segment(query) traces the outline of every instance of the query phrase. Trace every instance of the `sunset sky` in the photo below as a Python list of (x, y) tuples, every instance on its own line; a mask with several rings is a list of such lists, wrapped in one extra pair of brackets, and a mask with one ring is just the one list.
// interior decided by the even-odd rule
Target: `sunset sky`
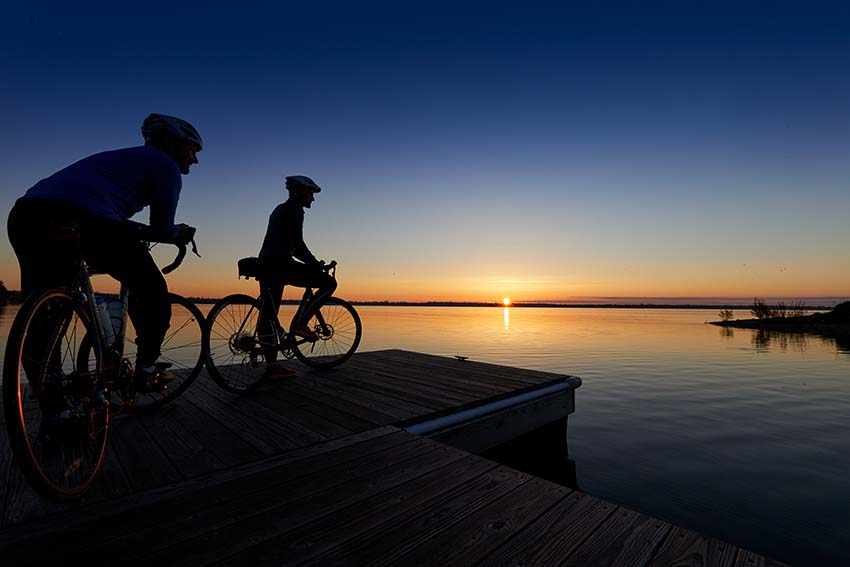
[[(355, 300), (433, 300), (518, 301), (624, 297), (850, 297), (850, 4), (843, 2), (394, 2), (142, 3), (39, 3), (37, 7), (5, 7), (0, 30), (0, 207), (4, 212), (36, 181), (93, 152), (141, 144), (139, 125), (148, 112), (174, 114), (195, 123), (207, 144), (184, 185), (177, 220), (197, 226), (201, 259), (192, 257), (168, 280), (172, 289), (182, 294), (214, 296), (255, 289), (255, 283), (236, 280), (236, 258), (257, 254), (271, 209), (284, 198), (283, 177), (295, 174), (311, 175), (323, 188), (304, 222), (307, 243), (318, 257), (340, 261), (338, 295)], [(17, 261), (4, 233), (0, 240), (0, 277), (11, 290), (19, 287)], [(173, 251), (160, 246), (156, 254), (165, 262)]]

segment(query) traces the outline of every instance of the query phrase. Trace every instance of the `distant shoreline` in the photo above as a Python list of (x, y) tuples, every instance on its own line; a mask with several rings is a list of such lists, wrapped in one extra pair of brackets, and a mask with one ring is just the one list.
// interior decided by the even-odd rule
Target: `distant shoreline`
[[(410, 301), (367, 301), (347, 300), (355, 306), (429, 307), (462, 307), (529, 308), (622, 309), (665, 309), (750, 311), (752, 305), (720, 303), (703, 304), (699, 303), (575, 303), (549, 302), (514, 302), (507, 306), (500, 302), (473, 302), (427, 301), (420, 302)], [(199, 304), (213, 304), (221, 298), (199, 297), (187, 297), (191, 302)], [(802, 309), (806, 311), (830, 311), (835, 305), (803, 305)], [(8, 305), (20, 305), (17, 291), (9, 291)], [(281, 303), (288, 305), (297, 305), (301, 300), (285, 299)]]
[[(498, 302), (487, 303), (483, 302), (393, 302), (351, 301), (352, 305), (377, 306), (444, 307), (496, 307), (501, 308), (505, 307), (514, 308), (605, 308), (628, 309), (696, 309), (705, 310), (724, 309), (749, 311), (751, 307), (747, 305), (713, 304), (661, 304), (647, 303), (643, 304), (619, 303), (595, 303), (581, 304), (567, 303), (517, 302), (506, 306)], [(815, 305), (803, 307), (807, 311), (823, 311), (832, 309), (832, 306), (822, 306)], [(291, 304), (297, 304), (297, 301), (292, 301)]]

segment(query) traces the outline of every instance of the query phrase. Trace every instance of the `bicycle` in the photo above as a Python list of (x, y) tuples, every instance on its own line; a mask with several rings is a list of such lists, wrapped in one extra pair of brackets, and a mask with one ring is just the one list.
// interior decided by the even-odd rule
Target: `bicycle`
[[(270, 295), (264, 298), (262, 292), (255, 298), (244, 294), (233, 294), (219, 300), (208, 313), (204, 339), (204, 345), (209, 373), (219, 386), (233, 393), (246, 393), (254, 390), (266, 380), (265, 364), (275, 361), (279, 352), (287, 359), (296, 358), (308, 366), (321, 369), (331, 368), (343, 363), (356, 351), (362, 336), (362, 323), (353, 306), (345, 300), (335, 297), (329, 297), (307, 322), (307, 327), (318, 335), (318, 340), (312, 342), (288, 332), (282, 327), (277, 313), (264, 327), (272, 332), (263, 336), (259, 332), (263, 301), (272, 301)], [(257, 257), (238, 260), (238, 277), (257, 278)], [(314, 297), (313, 290), (306, 287), (292, 324)], [(336, 261), (322, 268), (335, 279)]]
[[(119, 324), (108, 334), (106, 325), (113, 322), (100, 310), (91, 279), (97, 272), (88, 265), (80, 252), (78, 230), (73, 225), (59, 228), (55, 235), (58, 245), (66, 247), (74, 259), (75, 271), (72, 285), (34, 293), (23, 302), (10, 330), (4, 359), (2, 393), (6, 427), (14, 458), (24, 476), (37, 493), (50, 500), (67, 501), (78, 499), (90, 489), (103, 464), (107, 445), (107, 434), (112, 420), (125, 411), (143, 411), (158, 408), (174, 400), (186, 390), (202, 369), (204, 360), (201, 340), (205, 317), (195, 305), (179, 295), (169, 294), (172, 311), (171, 325), (162, 346), (162, 357), (173, 362), (174, 381), (155, 389), (137, 388), (133, 380), (133, 368), (128, 357), (132, 351), (127, 315), (129, 291), (122, 283), (119, 296), (109, 310)], [(56, 416), (44, 418), (41, 406), (48, 403), (65, 408)], [(180, 244), (178, 258), (163, 270), (167, 274), (179, 265), (185, 255), (185, 245)]]

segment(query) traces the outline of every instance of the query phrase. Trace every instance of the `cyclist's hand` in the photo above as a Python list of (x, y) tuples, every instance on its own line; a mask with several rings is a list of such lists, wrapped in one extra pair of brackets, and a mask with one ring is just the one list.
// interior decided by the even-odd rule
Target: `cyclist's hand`
[(178, 230), (178, 234), (176, 238), (176, 244), (181, 245), (185, 245), (193, 240), (196, 232), (196, 228), (186, 224), (182, 223), (177, 225)]

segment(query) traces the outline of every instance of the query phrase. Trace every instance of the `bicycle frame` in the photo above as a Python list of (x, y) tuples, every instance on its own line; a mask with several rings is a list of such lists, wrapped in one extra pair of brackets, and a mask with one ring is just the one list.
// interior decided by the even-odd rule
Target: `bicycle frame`
[[(275, 325), (274, 330), (278, 337), (278, 343), (274, 344), (262, 341), (257, 336), (257, 342), (261, 347), (268, 348), (273, 348), (283, 353), (297, 345), (309, 342), (305, 339), (298, 339), (282, 326), (277, 312), (274, 312), (274, 319)], [(303, 312), (314, 296), (312, 288), (306, 287), (304, 293), (296, 311), (296, 316)], [(265, 294), (261, 293), (257, 298), (261, 306), (260, 313), (262, 313), (262, 307), (267, 301), (271, 304), (272, 300), (267, 289)], [(323, 329), (327, 326), (319, 310), (316, 314), (317, 319)], [(242, 332), (246, 323), (250, 318), (250, 312), (241, 323), (239, 331)], [(292, 357), (287, 355), (288, 359)]]
[(91, 278), (92, 273), (86, 261), (81, 258), (78, 273), (80, 281), (74, 288), (80, 288), (88, 308), (89, 315), (94, 323), (97, 339), (93, 345), (97, 355), (106, 361), (106, 355), (111, 352), (120, 361), (124, 355), (124, 342), (127, 325), (127, 311), (129, 296), (129, 290), (123, 282), (120, 287), (119, 296), (122, 306), (122, 313), (121, 317), (122, 323), (120, 331), (116, 333), (111, 346), (107, 342), (103, 319), (97, 306), (95, 293)]

